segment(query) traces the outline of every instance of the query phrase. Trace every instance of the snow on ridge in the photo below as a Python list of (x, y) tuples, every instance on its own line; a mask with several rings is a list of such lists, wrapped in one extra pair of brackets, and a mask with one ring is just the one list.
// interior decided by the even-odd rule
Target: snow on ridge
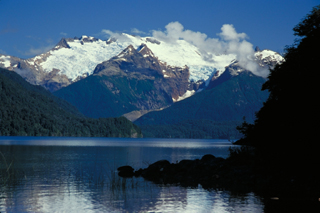
[[(190, 71), (190, 76), (189, 80), (196, 82), (200, 80), (207, 81), (218, 69), (220, 74), (224, 71), (225, 67), (229, 65), (231, 61), (235, 59), (236, 55), (221, 55), (219, 56), (213, 55), (212, 61), (207, 61), (202, 58), (198, 48), (188, 42), (183, 40), (179, 40), (174, 44), (159, 41), (152, 37), (137, 37), (123, 33), (119, 39), (116, 39), (105, 41), (84, 35), (79, 39), (71, 39), (67, 42), (70, 48), (58, 48), (49, 52), (50, 55), (38, 65), (42, 66), (45, 72), (51, 72), (54, 68), (60, 70), (60, 74), (64, 74), (69, 78), (74, 80), (78, 77), (87, 74), (91, 75), (98, 64), (108, 60), (113, 57), (119, 54), (130, 45), (137, 49), (142, 44), (146, 44), (156, 57), (163, 62), (167, 63), (167, 65), (181, 67), (188, 66)], [(91, 42), (81, 42), (85, 39)], [(39, 56), (35, 56), (34, 61)]]
[(181, 96), (180, 96), (176, 99), (172, 98), (173, 102), (177, 102), (187, 98), (193, 95), (195, 92), (194, 90), (187, 90), (185, 94)]
[[(120, 53), (124, 49), (124, 45), (117, 45), (112, 43), (108, 45), (106, 42), (99, 39), (93, 42), (85, 42), (83, 43), (79, 40), (75, 39), (74, 41), (69, 41), (68, 44), (71, 49), (63, 48), (56, 50), (50, 51), (50, 55), (47, 59), (39, 65), (43, 66), (44, 71), (49, 72), (54, 68), (59, 69), (61, 74), (65, 74), (69, 79), (75, 80), (79, 76), (81, 76), (86, 73), (90, 75), (98, 64), (103, 62)], [(83, 35), (82, 38), (86, 38)]]
[(280, 54), (271, 50), (266, 49), (255, 53), (256, 58), (257, 57), (261, 57), (261, 61), (262, 60), (269, 58), (272, 60), (274, 60), (278, 62), (282, 62), (284, 59)]
[[(126, 34), (122, 34), (129, 38), (137, 46), (141, 44), (141, 42), (145, 43), (158, 59), (172, 66), (183, 67), (186, 65), (189, 67), (190, 73), (189, 81), (196, 81), (202, 80), (207, 81), (218, 69), (220, 74), (224, 72), (226, 66), (227, 66), (237, 57), (234, 55), (221, 55), (219, 56), (213, 55), (212, 61), (207, 61), (203, 59), (198, 48), (188, 42), (183, 40), (179, 40), (174, 44), (170, 43), (160, 42), (155, 39), (151, 37), (136, 37)], [(150, 40), (153, 41), (155, 40), (157, 42), (150, 42)]]

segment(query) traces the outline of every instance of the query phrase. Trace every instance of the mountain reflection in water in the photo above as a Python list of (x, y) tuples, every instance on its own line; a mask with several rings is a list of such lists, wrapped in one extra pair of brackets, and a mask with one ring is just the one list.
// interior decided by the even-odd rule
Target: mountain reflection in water
[[(187, 188), (171, 185), (160, 185), (146, 181), (142, 178), (119, 178), (115, 168), (129, 164), (136, 169), (143, 168), (156, 161), (165, 159), (172, 163), (185, 159), (197, 159), (206, 154), (212, 154), (218, 157), (227, 157), (231, 143), (221, 140), (133, 139), (103, 138), (74, 138), (26, 137), (0, 137), (0, 150), (4, 157), (1, 161), (1, 171), (0, 212), (53, 212), (57, 211), (86, 212), (263, 212), (264, 206), (260, 198), (253, 193), (238, 195), (233, 194), (227, 191), (215, 190), (206, 190), (199, 186), (195, 188)], [(3, 182), (7, 169), (5, 162), (10, 165), (11, 179), (14, 171), (17, 175), (14, 181)]]

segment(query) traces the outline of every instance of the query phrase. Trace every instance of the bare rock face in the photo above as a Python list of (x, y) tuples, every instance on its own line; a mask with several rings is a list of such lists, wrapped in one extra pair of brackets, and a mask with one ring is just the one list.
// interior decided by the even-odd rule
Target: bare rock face
[[(142, 39), (133, 39), (133, 37), (128, 35), (122, 35), (127, 38), (131, 42), (118, 41), (112, 37), (108, 41), (104, 41), (88, 36), (83, 36), (79, 38), (64, 38), (53, 48), (47, 52), (29, 59), (22, 59), (10, 56), (0, 54), (0, 67), (8, 69), (16, 72), (33, 85), (40, 85), (52, 92), (58, 91), (75, 83), (90, 77), (101, 77), (99, 82), (110, 94), (95, 97), (102, 89), (89, 96), (97, 98), (103, 97), (106, 102), (110, 101), (122, 109), (121, 113), (125, 114), (134, 111), (142, 112), (159, 109), (170, 106), (174, 101), (179, 101), (192, 95), (196, 92), (206, 88), (210, 89), (245, 70), (235, 61), (227, 66), (225, 70), (221, 68), (217, 69), (212, 66), (204, 67), (192, 64), (188, 66), (182, 63), (189, 63), (181, 58), (181, 63), (172, 62), (159, 53), (163, 53), (168, 48), (163, 41), (159, 41), (154, 38), (147, 37)], [(255, 57), (260, 66), (264, 68), (269, 68), (274, 66), (282, 57), (273, 51), (256, 49)], [(174, 52), (178, 52), (178, 54), (173, 54), (171, 58), (183, 56), (184, 52), (179, 49), (182, 46), (177, 46)], [(90, 81), (86, 87), (90, 93), (95, 84)], [(163, 57), (169, 64), (156, 57), (151, 48), (159, 57)], [(196, 55), (193, 54), (192, 57), (201, 57), (200, 53), (196, 51)], [(135, 113), (132, 119), (136, 119), (136, 115), (140, 113)], [(186, 53), (189, 49), (182, 48)], [(123, 94), (126, 94), (126, 98), (122, 99)], [(172, 66), (172, 64), (179, 64), (179, 66)], [(108, 111), (117, 111), (116, 108)], [(125, 43), (128, 47), (123, 49)], [(105, 110), (106, 106), (104, 106), (101, 111)], [(186, 58), (190, 59), (189, 54)], [(73, 104), (78, 103), (75, 100)], [(84, 98), (80, 100), (88, 100)], [(168, 54), (171, 57), (170, 51)]]
[[(152, 110), (161, 108), (173, 103), (173, 99), (177, 99), (181, 96), (185, 94), (190, 87), (189, 78), (190, 73), (188, 67), (177, 67), (171, 66), (159, 60), (147, 46), (146, 44), (142, 44), (136, 49), (131, 45), (130, 45), (115, 57), (98, 65), (97, 66), (94, 71), (94, 75), (103, 76), (119, 76), (130, 79), (149, 80), (153, 82), (154, 89), (152, 91), (146, 92), (141, 96), (141, 100), (133, 104), (140, 110)], [(114, 95), (118, 90), (109, 82), (105, 82), (106, 85), (110, 90)], [(168, 103), (165, 105), (162, 103)]]
[[(40, 64), (44, 61), (50, 56), (50, 52), (48, 52), (34, 58), (28, 59), (21, 59), (16, 57), (10, 56), (0, 55), (0, 67), (5, 68), (9, 70), (14, 71), (24, 78), (25, 80), (34, 85), (40, 85), (52, 92), (57, 90), (70, 84), (74, 82), (65, 75), (60, 73), (60, 70), (56, 69), (53, 69), (49, 72), (44, 70)], [(60, 48), (69, 48), (66, 39), (62, 39), (58, 44), (53, 50)]]
[(71, 48), (67, 42), (67, 39), (63, 38), (62, 38), (58, 44), (57, 43), (56, 47), (53, 48), (53, 50), (57, 50), (57, 49), (61, 48), (61, 47), (70, 49)]

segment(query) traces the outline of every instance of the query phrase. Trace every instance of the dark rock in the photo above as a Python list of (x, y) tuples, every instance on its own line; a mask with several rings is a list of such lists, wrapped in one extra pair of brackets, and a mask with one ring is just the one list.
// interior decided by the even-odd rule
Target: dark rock
[(152, 180), (156, 180), (162, 177), (161, 173), (162, 174), (164, 170), (168, 170), (166, 169), (171, 165), (169, 161), (165, 160), (161, 160), (149, 165), (149, 167), (141, 172), (142, 177)]
[[(182, 160), (175, 164), (165, 160), (158, 161), (150, 165), (144, 169), (140, 169), (133, 173), (129, 174), (137, 177), (141, 176), (146, 179), (155, 183), (168, 184), (178, 184), (187, 187), (197, 187), (200, 183), (205, 188), (232, 186), (236, 186), (244, 184), (247, 185), (253, 183), (251, 168), (247, 166), (236, 166), (231, 164), (228, 160), (208, 154), (199, 159), (193, 160)], [(129, 170), (133, 172), (133, 169)]]
[(201, 161), (207, 161), (211, 160), (216, 159), (216, 157), (210, 154), (208, 154), (204, 155), (201, 159)]
[(182, 169), (187, 169), (191, 167), (193, 167), (191, 166), (195, 163), (194, 162), (193, 160), (181, 160), (178, 164), (178, 166)]
[(202, 157), (201, 160), (197, 159), (193, 160), (182, 160), (175, 164), (165, 160), (158, 161), (150, 165), (144, 169), (140, 169), (133, 173), (133, 169), (129, 166), (121, 167), (117, 170), (129, 170), (131, 177), (134, 176), (138, 177), (141, 176), (146, 179), (155, 183), (168, 184), (178, 184), (187, 187), (197, 187), (200, 183), (203, 188), (224, 187), (228, 186), (235, 188), (242, 185), (247, 186), (254, 183), (254, 178), (252, 175), (252, 168), (247, 165), (237, 165), (233, 164), (228, 160), (208, 154)]
[(161, 169), (170, 165), (170, 162), (166, 160), (162, 160), (158, 161), (148, 166), (150, 167), (147, 168), (154, 169)]
[(57, 45), (58, 46), (59, 46), (69, 49), (71, 48), (68, 44), (66, 39), (64, 38), (62, 38)]
[(109, 38), (107, 42), (106, 40), (106, 44), (110, 44), (116, 41), (118, 39), (114, 38)]
[(137, 177), (141, 176), (143, 170), (140, 168), (140, 169), (134, 172), (134, 176)]
[(161, 42), (155, 39), (151, 38), (146, 38), (147, 41), (152, 43), (157, 44), (159, 45)]
[(117, 169), (119, 173), (117, 174), (121, 177), (133, 177), (134, 175), (134, 171), (133, 173), (134, 169), (130, 166), (122, 166)]

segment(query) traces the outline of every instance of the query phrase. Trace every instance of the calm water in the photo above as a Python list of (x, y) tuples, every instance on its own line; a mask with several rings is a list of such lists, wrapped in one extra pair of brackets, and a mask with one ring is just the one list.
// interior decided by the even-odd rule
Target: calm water
[[(163, 159), (174, 162), (184, 159), (199, 159), (205, 154), (212, 154), (218, 157), (226, 158), (228, 154), (228, 149), (231, 145), (228, 141), (216, 140), (136, 139), (92, 138), (8, 137), (0, 137), (0, 150), (3, 156), (0, 156), (1, 169), (0, 212), (7, 212), (149, 212), (263, 212), (264, 206), (261, 199), (253, 193), (236, 195), (226, 191), (212, 190), (207, 190), (200, 188), (187, 188), (171, 185), (157, 185), (142, 178), (125, 179), (117, 176), (116, 168), (125, 165), (130, 165), (136, 169), (145, 168), (150, 164)], [(18, 174), (16, 181), (4, 184), (8, 166), (12, 173)]]

